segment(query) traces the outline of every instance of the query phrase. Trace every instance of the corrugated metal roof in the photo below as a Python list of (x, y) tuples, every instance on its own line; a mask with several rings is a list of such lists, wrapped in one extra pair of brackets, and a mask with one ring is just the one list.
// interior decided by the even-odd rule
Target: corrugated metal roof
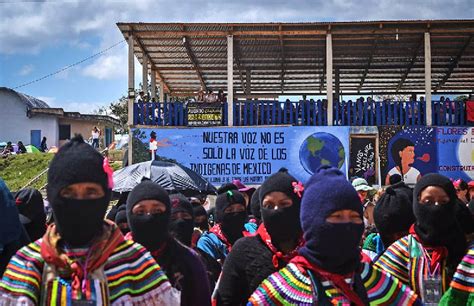
[(424, 91), (424, 32), (431, 31), (432, 78), (433, 88), (439, 90), (455, 88), (466, 91), (474, 89), (474, 20), (412, 20), (404, 21), (386, 20), (382, 21), (282, 23), (117, 23), (126, 39), (132, 30), (140, 46), (135, 46), (135, 53), (141, 62), (143, 52), (149, 57), (173, 95), (179, 95), (199, 90), (202, 82), (213, 90), (226, 89), (227, 75), (227, 35), (234, 34), (234, 87), (238, 94), (243, 94), (249, 72), (252, 92), (269, 91), (279, 94), (300, 89), (303, 94), (306, 90), (325, 92), (326, 32), (332, 32), (334, 73), (339, 72), (340, 86), (344, 91), (370, 92), (376, 90)]
[(17, 96), (28, 108), (28, 109), (33, 108), (50, 108), (48, 104), (45, 102), (41, 100), (23, 93), (18, 92), (12, 89), (5, 87), (0, 87), (0, 91), (5, 91), (10, 92)]

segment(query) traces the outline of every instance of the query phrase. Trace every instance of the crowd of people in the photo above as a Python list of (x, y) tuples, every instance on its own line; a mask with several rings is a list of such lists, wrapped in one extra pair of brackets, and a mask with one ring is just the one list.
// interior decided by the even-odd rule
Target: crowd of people
[[(4, 147), (0, 149), (0, 156), (4, 158), (5, 158), (10, 155), (19, 154), (23, 154), (27, 153), (27, 149), (23, 143), (22, 141), (18, 141), (16, 144), (12, 144), (12, 142), (8, 141)], [(41, 142), (40, 147), (36, 148), (41, 152), (48, 152), (47, 139), (48, 138), (44, 137), (43, 138)]]
[(394, 174), (385, 190), (376, 190), (361, 178), (347, 179), (340, 170), (326, 166), (320, 167), (304, 185), (285, 169), (281, 169), (266, 179), (258, 189), (246, 186), (237, 180), (220, 187), (214, 205), (210, 207), (205, 196), (188, 197), (179, 193), (170, 193), (153, 181), (143, 180), (129, 193), (122, 193), (116, 204), (108, 210), (113, 188), (112, 170), (105, 159), (78, 135), (62, 147), (52, 160), (48, 173), (47, 198), (50, 210), (45, 211), (42, 195), (35, 189), (21, 190), (13, 194), (0, 179), (0, 297), (0, 305), (340, 305), (474, 305), (474, 182), (453, 181), (439, 174), (428, 174), (421, 177), (413, 189), (407, 186), (400, 175)]

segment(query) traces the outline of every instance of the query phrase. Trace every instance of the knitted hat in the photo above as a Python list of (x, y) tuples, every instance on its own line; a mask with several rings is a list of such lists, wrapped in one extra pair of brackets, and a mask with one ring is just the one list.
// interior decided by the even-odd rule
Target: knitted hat
[(189, 201), (183, 194), (179, 193), (175, 194), (170, 195), (171, 207), (171, 214), (179, 212), (183, 212), (188, 213), (193, 217), (194, 217), (194, 213), (192, 204)]
[[(300, 250), (300, 254), (312, 262), (333, 273), (345, 274), (355, 270), (359, 264), (360, 256), (358, 245), (362, 237), (364, 226), (362, 221), (363, 215), (363, 207), (355, 189), (340, 170), (327, 166), (323, 166), (316, 171), (306, 184), (305, 191), (301, 204), (300, 218), (306, 244)], [(326, 218), (334, 212), (342, 210), (351, 210), (360, 214), (361, 224), (349, 223), (342, 223), (338, 224), (327, 222)]]
[(116, 224), (123, 223), (127, 223), (126, 207), (127, 206), (123, 205), (118, 209), (116, 216), (115, 217), (115, 222)]
[(300, 205), (302, 194), (303, 196), (303, 188), (302, 184), (299, 184), (298, 180), (288, 173), (287, 169), (280, 169), (279, 171), (273, 174), (264, 181), (260, 188), (259, 197), (260, 205), (262, 204), (263, 200), (267, 194), (277, 191), (285, 194), (292, 199), (293, 203), (297, 205)]
[(166, 190), (159, 185), (149, 180), (145, 180), (136, 186), (130, 193), (128, 197), (126, 207), (127, 211), (127, 215), (130, 215), (134, 206), (139, 202), (145, 200), (156, 200), (161, 202), (166, 205), (166, 209), (165, 214), (171, 215), (170, 208), (171, 210), (171, 205), (170, 198)]
[(252, 195), (250, 202), (250, 207), (251, 213), (256, 219), (261, 220), (260, 198), (259, 194), (261, 187), (258, 187), (254, 193)]
[(194, 206), (193, 209), (193, 213), (194, 217), (201, 216), (206, 216), (207, 218), (207, 213), (204, 207), (202, 206)]
[(227, 183), (221, 186), (217, 189), (217, 194), (222, 194), (230, 190), (238, 190), (238, 188), (235, 184), (231, 183)]
[(392, 185), (396, 184), (397, 183), (402, 181), (402, 178), (400, 174), (394, 174), (389, 177), (389, 184)]
[[(15, 194), (15, 200), (19, 213), (31, 221), (38, 218), (42, 221), (44, 225), (46, 217), (43, 199), (41, 193), (37, 189), (31, 188), (26, 188), (21, 190)], [(26, 222), (21, 222), (24, 224)]]
[(237, 187), (239, 192), (241, 192), (248, 193), (246, 192), (252, 193), (256, 190), (255, 189), (254, 187), (248, 187), (243, 184), (240, 180), (233, 180), (232, 183), (233, 184)]
[(412, 197), (412, 190), (402, 182), (398, 183), (388, 187), (383, 195), (379, 199), (376, 204), (374, 210), (374, 221), (377, 228), (383, 237), (397, 233), (408, 232), (409, 228), (415, 221), (415, 217), (413, 212)]
[[(427, 187), (432, 186), (437, 186), (442, 188), (446, 192), (450, 199), (450, 205), (454, 205), (457, 198), (456, 192), (453, 184), (450, 179), (442, 175), (434, 173), (430, 173), (422, 177), (417, 183), (414, 189), (414, 204), (416, 205), (418, 202), (418, 198), (423, 190)], [(416, 209), (415, 212), (416, 214)]]
[(90, 182), (96, 183), (102, 186), (105, 192), (110, 191), (108, 175), (104, 169), (104, 157), (89, 145), (84, 142), (82, 136), (78, 135), (62, 146), (56, 154), (50, 164), (48, 172), (47, 196), (50, 203), (54, 204), (59, 195), (60, 191), (64, 188), (75, 183)]
[(215, 215), (216, 219), (215, 222), (218, 223), (223, 222), (224, 212), (225, 209), (233, 204), (242, 204), (245, 208), (245, 199), (243, 195), (239, 191), (233, 190), (229, 190), (226, 192), (218, 195), (216, 199), (215, 208)]

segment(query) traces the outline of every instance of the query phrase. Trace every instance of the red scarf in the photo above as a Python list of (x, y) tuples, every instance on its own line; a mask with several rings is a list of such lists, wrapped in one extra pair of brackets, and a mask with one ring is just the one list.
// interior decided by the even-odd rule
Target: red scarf
[(324, 270), (318, 266), (308, 261), (305, 257), (299, 255), (294, 257), (290, 262), (300, 267), (313, 271), (319, 279), (324, 279), (332, 282), (336, 288), (340, 290), (344, 296), (357, 306), (363, 306), (365, 305), (362, 300), (354, 290), (346, 283), (345, 279), (353, 276), (354, 273), (343, 275), (332, 273)]
[(430, 271), (433, 272), (439, 264), (440, 268), (442, 265), (442, 261), (448, 256), (448, 252), (447, 248), (443, 246), (435, 247), (425, 245), (421, 239), (420, 239), (415, 230), (415, 226), (413, 223), (410, 228), (409, 232), (426, 250), (431, 250), (432, 252), (430, 266)]
[(226, 245), (228, 252), (230, 252), (232, 247), (232, 245), (228, 240), (224, 233), (223, 232), (220, 224), (218, 223), (217, 223), (208, 231), (212, 233), (213, 233)]
[[(81, 282), (87, 273), (94, 271), (103, 265), (118, 245), (125, 240), (120, 230), (115, 224), (110, 221), (106, 220), (101, 236), (97, 238), (89, 249), (89, 253), (86, 268), (75, 260), (70, 258), (63, 250), (59, 248), (58, 243), (61, 238), (54, 223), (48, 227), (41, 244), (41, 255), (45, 262), (58, 268), (59, 272), (61, 276), (73, 279), (71, 285), (74, 292), (81, 292)], [(88, 299), (91, 293), (85, 292)]]
[(275, 268), (279, 268), (279, 260), (283, 260), (286, 264), (287, 263), (298, 254), (298, 249), (304, 245), (304, 240), (302, 236), (299, 237), (298, 243), (295, 249), (293, 249), (289, 254), (285, 254), (280, 251), (272, 244), (271, 237), (267, 231), (263, 223), (259, 227), (256, 233), (273, 253), (272, 262)]
[[(167, 242), (165, 241), (157, 250), (151, 251), (150, 252), (151, 255), (156, 259), (160, 257), (164, 252), (165, 251), (167, 246)], [(134, 241), (132, 232), (129, 232), (125, 235), (125, 239), (128, 240)]]

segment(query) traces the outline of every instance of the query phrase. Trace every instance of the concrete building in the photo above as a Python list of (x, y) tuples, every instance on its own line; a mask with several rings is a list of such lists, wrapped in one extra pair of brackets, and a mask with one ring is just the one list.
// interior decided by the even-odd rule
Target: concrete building
[(93, 127), (97, 126), (102, 132), (100, 141), (101, 147), (107, 146), (114, 141), (114, 127), (119, 124), (118, 120), (109, 116), (97, 115), (81, 114), (77, 112), (66, 112), (61, 108), (50, 108), (46, 102), (30, 96), (5, 87), (0, 87), (0, 142), (5, 142), (10, 141), (15, 143), (21, 140), (25, 145), (30, 144), (39, 147), (43, 137), (47, 137), (47, 143), (48, 147), (55, 146), (60, 146), (75, 134), (83, 134), (85, 141), (90, 138)]

